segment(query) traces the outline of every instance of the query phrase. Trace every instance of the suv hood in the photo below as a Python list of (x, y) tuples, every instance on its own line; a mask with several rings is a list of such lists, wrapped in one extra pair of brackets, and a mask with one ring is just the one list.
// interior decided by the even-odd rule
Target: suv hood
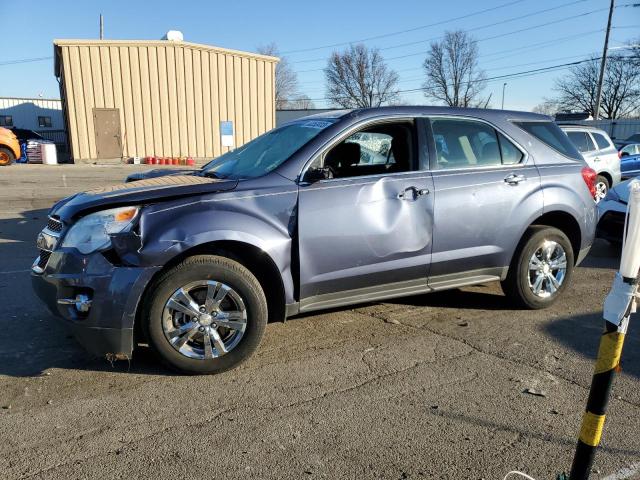
[(132, 205), (144, 203), (212, 193), (234, 189), (238, 185), (238, 180), (226, 180), (190, 175), (171, 175), (120, 184), (82, 192), (66, 198), (55, 204), (49, 213), (58, 217), (64, 221), (69, 220), (81, 213), (85, 213), (123, 205)]

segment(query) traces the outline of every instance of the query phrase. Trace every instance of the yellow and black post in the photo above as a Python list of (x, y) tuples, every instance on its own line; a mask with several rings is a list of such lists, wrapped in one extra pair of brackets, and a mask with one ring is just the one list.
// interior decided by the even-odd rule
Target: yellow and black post
[[(605, 304), (605, 327), (601, 339), (585, 413), (583, 418), (576, 450), (569, 478), (571, 480), (585, 480), (589, 477), (596, 450), (600, 442), (604, 426), (607, 407), (613, 380), (618, 369), (630, 315), (634, 308), (634, 302), (633, 295), (637, 287), (635, 279), (622, 277), (618, 275), (616, 280), (625, 292), (622, 296), (628, 299), (627, 306), (617, 315), (608, 312)], [(622, 300), (619, 295), (617, 300)]]

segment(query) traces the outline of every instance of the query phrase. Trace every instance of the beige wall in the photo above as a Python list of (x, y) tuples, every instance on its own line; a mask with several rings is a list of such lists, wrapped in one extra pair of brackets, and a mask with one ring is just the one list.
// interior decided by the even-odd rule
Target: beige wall
[(66, 108), (70, 142), (74, 160), (97, 159), (93, 118), (93, 108), (119, 108), (124, 157), (153, 156), (212, 158), (230, 149), (221, 146), (219, 127), (221, 121), (233, 120), (235, 147), (275, 127), (274, 81), (276, 58), (182, 42), (162, 41), (85, 41), (55, 40), (56, 73), (61, 79), (61, 94)]

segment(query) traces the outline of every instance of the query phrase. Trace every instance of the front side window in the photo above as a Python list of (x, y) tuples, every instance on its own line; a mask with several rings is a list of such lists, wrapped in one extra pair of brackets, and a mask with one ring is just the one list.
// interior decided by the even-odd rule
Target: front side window
[(302, 147), (335, 122), (335, 119), (324, 119), (314, 120), (308, 119), (295, 122), (270, 131), (236, 149), (224, 154), (205, 165), (202, 170), (203, 174), (220, 178), (242, 179), (260, 177), (274, 170), (288, 159)]
[(515, 122), (515, 124), (537, 139), (565, 156), (578, 160), (582, 159), (581, 155), (573, 144), (568, 138), (566, 134), (553, 122), (541, 121)]
[(0, 115), (0, 126), (5, 127), (12, 127), (13, 125), (13, 120), (11, 115)]
[(413, 170), (416, 164), (414, 143), (413, 122), (402, 122), (384, 123), (366, 128), (353, 134), (333, 147), (311, 165), (308, 171), (311, 175), (319, 169), (324, 169), (326, 178), (346, 178), (359, 176), (388, 174)]
[(636, 144), (630, 144), (632, 145), (628, 145), (621, 149), (621, 152), (620, 150), (622, 156), (635, 155), (640, 153), (640, 145)]
[(606, 149), (611, 147), (611, 143), (609, 141), (604, 135), (597, 133), (592, 133), (593, 138), (594, 138), (599, 149)]
[(567, 135), (571, 141), (581, 153), (589, 152), (595, 150), (595, 147), (590, 137), (587, 132), (581, 131), (568, 131)]
[(441, 169), (465, 168), (506, 165), (516, 164), (522, 161), (525, 154), (503, 135), (487, 124), (473, 120), (453, 119), (435, 119), (431, 121), (437, 157), (436, 162), (436, 168)]
[(49, 116), (38, 116), (38, 123), (40, 128), (50, 128), (52, 125), (51, 117)]

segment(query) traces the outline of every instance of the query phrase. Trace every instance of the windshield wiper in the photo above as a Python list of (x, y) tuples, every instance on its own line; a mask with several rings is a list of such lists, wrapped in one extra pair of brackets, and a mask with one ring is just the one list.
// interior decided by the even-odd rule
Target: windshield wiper
[(211, 171), (202, 171), (201, 175), (206, 177), (219, 179), (223, 179), (226, 178), (220, 175), (215, 172)]

